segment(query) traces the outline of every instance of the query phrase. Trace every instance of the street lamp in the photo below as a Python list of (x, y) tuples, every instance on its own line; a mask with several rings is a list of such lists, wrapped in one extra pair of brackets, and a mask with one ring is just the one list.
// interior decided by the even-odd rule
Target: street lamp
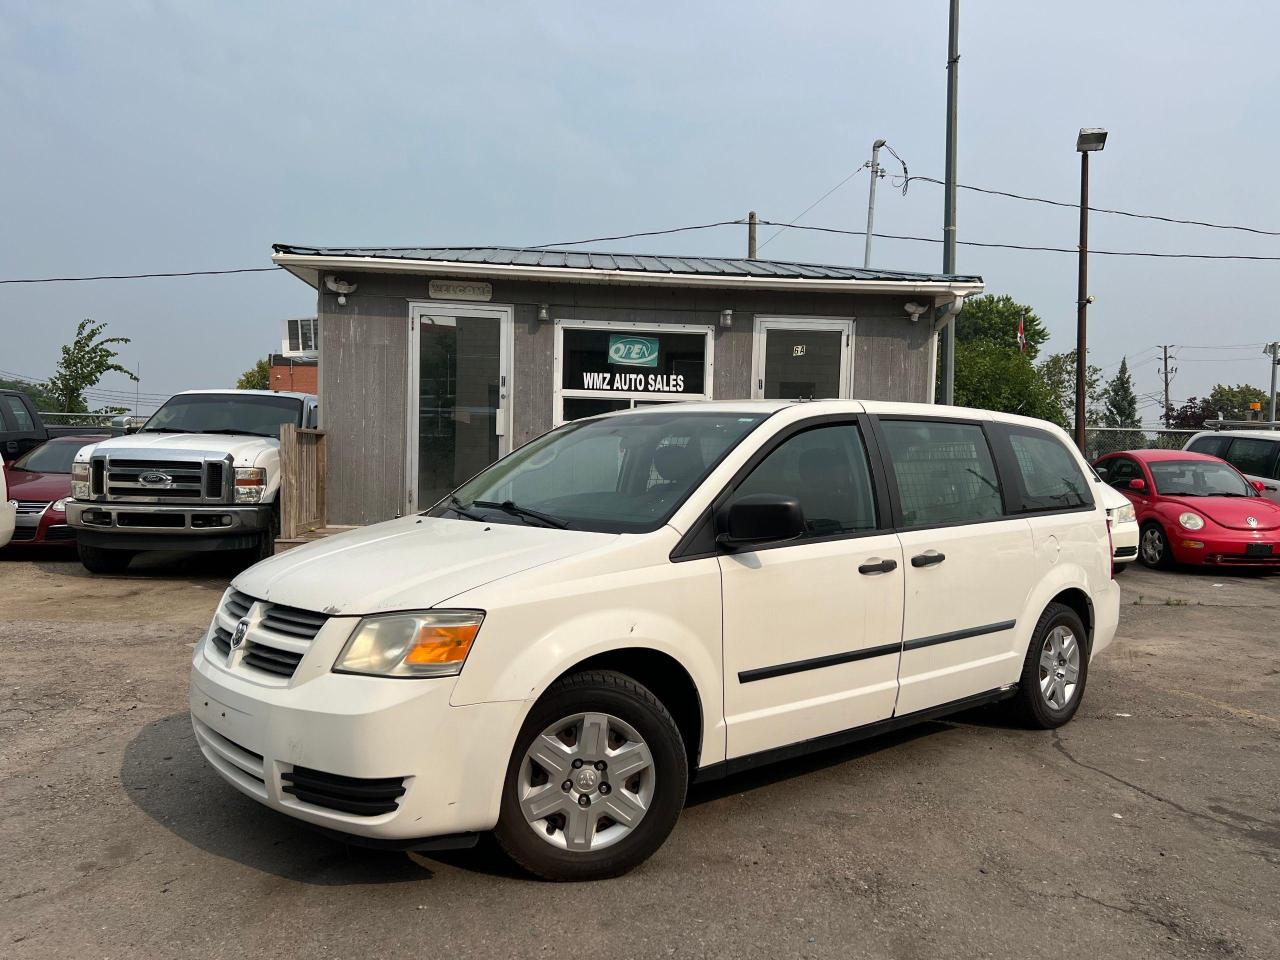
[(1270, 342), (1263, 348), (1263, 352), (1271, 358), (1271, 370), (1269, 404), (1269, 411), (1270, 429), (1275, 430), (1276, 426), (1277, 406), (1276, 401), (1277, 379), (1277, 368), (1280, 364), (1280, 342)]
[(1080, 450), (1085, 451), (1087, 356), (1087, 309), (1089, 301), (1087, 290), (1088, 210), (1088, 191), (1089, 153), (1103, 150), (1107, 137), (1107, 130), (1099, 128), (1082, 128), (1079, 132), (1076, 147), (1081, 159), (1080, 235), (1079, 239), (1077, 339), (1075, 440)]

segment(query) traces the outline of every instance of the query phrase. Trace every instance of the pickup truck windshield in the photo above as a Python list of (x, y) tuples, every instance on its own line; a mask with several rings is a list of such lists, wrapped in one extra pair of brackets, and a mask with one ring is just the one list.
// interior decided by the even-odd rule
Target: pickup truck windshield
[(602, 532), (648, 532), (662, 526), (719, 461), (766, 417), (762, 414), (685, 411), (633, 413), (572, 422), (525, 445), (458, 488), (453, 494), (427, 512), (432, 516), (556, 527)]
[(292, 397), (248, 394), (186, 394), (172, 397), (151, 417), (140, 432), (244, 434), (279, 438), (281, 423), (302, 424), (303, 406), (300, 400)]

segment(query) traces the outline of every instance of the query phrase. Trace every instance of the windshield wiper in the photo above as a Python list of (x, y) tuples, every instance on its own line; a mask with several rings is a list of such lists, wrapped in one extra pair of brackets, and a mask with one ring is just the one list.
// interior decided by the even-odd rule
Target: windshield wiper
[(498, 509), (509, 514), (523, 518), (536, 520), (546, 526), (562, 529), (568, 528), (568, 522), (558, 517), (529, 508), (518, 505), (511, 500), (507, 500), (500, 502), (475, 500), (472, 505), (493, 509)]
[(264, 433), (242, 429), (226, 428), (221, 428), (217, 429), (205, 429), (197, 431), (190, 431), (205, 434), (230, 435), (249, 435), (253, 436), (275, 438), (276, 435), (269, 433)]
[(457, 496), (451, 494), (448, 499), (449, 508), (460, 516), (473, 521), (484, 522), (482, 517), (472, 512), (467, 505), (462, 502)]
[(177, 433), (190, 433), (191, 431), (179, 428), (169, 427), (158, 427), (154, 428), (145, 428), (137, 432)]

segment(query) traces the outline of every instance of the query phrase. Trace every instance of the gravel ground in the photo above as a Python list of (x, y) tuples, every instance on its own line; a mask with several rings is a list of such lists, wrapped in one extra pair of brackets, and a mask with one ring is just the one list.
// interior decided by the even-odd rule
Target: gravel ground
[(1096, 662), (1079, 716), (1057, 733), (1020, 732), (984, 710), (735, 779), (695, 792), (673, 836), (653, 860), (623, 879), (580, 887), (541, 884), (515, 874), (489, 846), (435, 857), (367, 852), (315, 835), (225, 786), (198, 754), (185, 711), (188, 658), (231, 572), (210, 563), (173, 566), (164, 558), (127, 577), (89, 577), (75, 562), (0, 559), (0, 957), (129, 957), (384, 956), (411, 950), (430, 956), (739, 957), (1280, 957), (1280, 577), (1128, 571), (1118, 642)]

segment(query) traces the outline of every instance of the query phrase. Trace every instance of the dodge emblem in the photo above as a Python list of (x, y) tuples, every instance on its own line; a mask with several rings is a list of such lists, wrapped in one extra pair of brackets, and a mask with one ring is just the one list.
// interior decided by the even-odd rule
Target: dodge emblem
[(249, 627), (249, 623), (247, 619), (241, 619), (238, 623), (229, 643), (232, 650), (239, 648), (244, 642)]
[(1252, 516), (1248, 516), (1246, 519), (1246, 523), (1251, 527), (1257, 527), (1258, 523), (1258, 519)]

